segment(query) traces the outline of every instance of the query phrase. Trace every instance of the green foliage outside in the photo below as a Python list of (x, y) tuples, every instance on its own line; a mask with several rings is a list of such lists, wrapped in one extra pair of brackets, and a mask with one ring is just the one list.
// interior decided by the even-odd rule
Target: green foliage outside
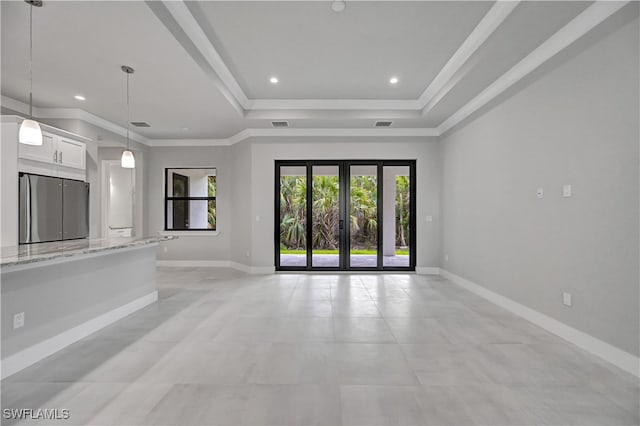
[[(377, 179), (373, 176), (353, 176), (350, 183), (350, 227), (352, 254), (374, 254), (377, 246)], [(312, 232), (314, 253), (325, 251), (336, 254), (339, 246), (339, 182), (337, 176), (313, 176), (313, 203)], [(281, 176), (280, 204), (281, 234), (282, 253), (293, 252), (305, 253), (306, 245), (306, 178), (302, 176)], [(397, 254), (407, 254), (405, 248), (409, 243), (409, 178), (405, 176), (396, 176), (396, 240)]]
[[(215, 230), (216, 228), (216, 200), (208, 200), (208, 228)], [(207, 197), (216, 197), (216, 176), (208, 176), (208, 191)]]

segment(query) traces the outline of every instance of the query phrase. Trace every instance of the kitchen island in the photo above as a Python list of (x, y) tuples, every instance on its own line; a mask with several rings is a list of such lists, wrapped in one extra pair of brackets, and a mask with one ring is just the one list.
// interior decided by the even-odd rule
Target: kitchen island
[(2, 378), (7, 377), (106, 326), (156, 301), (157, 293), (155, 281), (156, 251), (158, 243), (176, 237), (151, 237), (143, 238), (88, 239), (46, 243), (3, 248), (0, 265), (1, 280), (2, 358)]

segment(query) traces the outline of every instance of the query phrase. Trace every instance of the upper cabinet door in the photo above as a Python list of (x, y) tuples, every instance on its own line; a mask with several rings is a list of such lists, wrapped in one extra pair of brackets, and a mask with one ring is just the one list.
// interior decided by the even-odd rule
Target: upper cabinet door
[(57, 163), (62, 166), (80, 169), (84, 170), (86, 163), (86, 146), (84, 143), (61, 137), (59, 137), (57, 147)]
[(56, 161), (55, 143), (54, 136), (43, 132), (43, 144), (39, 146), (33, 145), (19, 144), (19, 157), (22, 158), (37, 161), (48, 163), (55, 163)]

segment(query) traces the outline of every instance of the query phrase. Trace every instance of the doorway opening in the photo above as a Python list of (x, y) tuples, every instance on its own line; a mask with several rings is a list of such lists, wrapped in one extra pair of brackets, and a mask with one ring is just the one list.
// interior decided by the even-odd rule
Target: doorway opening
[(415, 270), (416, 259), (415, 222), (415, 199), (416, 195), (415, 174), (416, 160), (282, 160), (275, 163), (275, 270)]

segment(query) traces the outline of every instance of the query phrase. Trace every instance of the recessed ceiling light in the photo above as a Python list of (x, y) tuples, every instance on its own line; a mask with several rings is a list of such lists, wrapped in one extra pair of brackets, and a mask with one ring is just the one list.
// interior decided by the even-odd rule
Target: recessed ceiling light
[(277, 77), (271, 77), (269, 81), (273, 84), (277, 84), (279, 81)]
[(397, 77), (392, 77), (392, 79), (391, 77), (389, 81), (390, 83), (391, 84), (397, 84), (399, 80), (398, 79)]
[(343, 1), (333, 1), (331, 5), (331, 9), (335, 12), (341, 12), (345, 9), (346, 5), (347, 4)]
[(333, 1), (331, 5), (332, 10), (336, 12), (341, 12), (345, 9), (346, 5), (347, 4), (343, 1)]
[(73, 97), (77, 100), (84, 101), (87, 99), (84, 96), (80, 95), (76, 95)]

